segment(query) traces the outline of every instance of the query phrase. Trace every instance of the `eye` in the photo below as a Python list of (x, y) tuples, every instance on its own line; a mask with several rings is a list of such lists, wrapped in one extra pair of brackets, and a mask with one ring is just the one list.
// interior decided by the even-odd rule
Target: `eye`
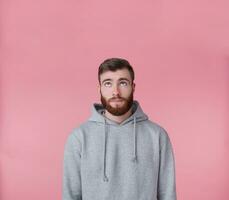
[(121, 81), (120, 84), (122, 86), (127, 86), (129, 84), (125, 81)]
[(111, 82), (105, 82), (104, 85), (106, 87), (111, 87)]

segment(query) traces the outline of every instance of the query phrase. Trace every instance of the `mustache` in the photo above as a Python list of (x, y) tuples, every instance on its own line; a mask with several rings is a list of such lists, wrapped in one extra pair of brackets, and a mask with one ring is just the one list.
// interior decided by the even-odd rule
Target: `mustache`
[(116, 100), (127, 100), (125, 98), (119, 97), (113, 97), (109, 99), (109, 101)]

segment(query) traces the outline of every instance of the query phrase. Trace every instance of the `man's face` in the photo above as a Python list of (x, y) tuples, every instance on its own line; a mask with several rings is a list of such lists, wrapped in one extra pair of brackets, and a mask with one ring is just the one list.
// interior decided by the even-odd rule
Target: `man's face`
[(135, 86), (134, 82), (132, 85), (132, 80), (129, 71), (126, 69), (122, 69), (114, 72), (110, 71), (104, 72), (100, 77), (100, 84), (99, 88), (101, 96), (101, 102), (106, 110), (113, 115), (118, 116), (120, 116), (128, 112), (132, 105), (133, 101), (133, 95), (135, 87)]

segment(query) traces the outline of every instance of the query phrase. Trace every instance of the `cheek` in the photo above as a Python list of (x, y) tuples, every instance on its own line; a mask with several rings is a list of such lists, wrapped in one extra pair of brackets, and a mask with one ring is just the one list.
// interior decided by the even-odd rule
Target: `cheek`
[(108, 98), (111, 96), (111, 92), (108, 91), (110, 90), (100, 90), (100, 93), (103, 97)]
[(120, 91), (121, 95), (126, 97), (130, 96), (130, 95), (132, 91), (131, 89), (124, 89)]

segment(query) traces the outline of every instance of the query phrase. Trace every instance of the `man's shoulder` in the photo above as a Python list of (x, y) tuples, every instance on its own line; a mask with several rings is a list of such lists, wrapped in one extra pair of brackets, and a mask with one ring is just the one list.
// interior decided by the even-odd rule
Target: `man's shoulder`
[(74, 126), (71, 132), (71, 134), (76, 135), (83, 134), (83, 133), (95, 128), (96, 124), (92, 122), (87, 120), (87, 121), (82, 122), (79, 124)]
[(145, 121), (145, 125), (154, 130), (155, 131), (160, 131), (162, 128), (162, 126), (158, 123), (149, 119)]
[(75, 141), (73, 142), (78, 141), (80, 143), (83, 139), (83, 133), (87, 122), (83, 122), (81, 123), (76, 125), (71, 129), (70, 130), (68, 134), (67, 135), (67, 142), (71, 141)]
[(167, 137), (168, 135), (167, 130), (160, 124), (156, 122), (149, 119), (146, 121), (146, 124), (150, 129), (151, 130), (160, 137), (160, 136), (164, 137), (162, 136)]

